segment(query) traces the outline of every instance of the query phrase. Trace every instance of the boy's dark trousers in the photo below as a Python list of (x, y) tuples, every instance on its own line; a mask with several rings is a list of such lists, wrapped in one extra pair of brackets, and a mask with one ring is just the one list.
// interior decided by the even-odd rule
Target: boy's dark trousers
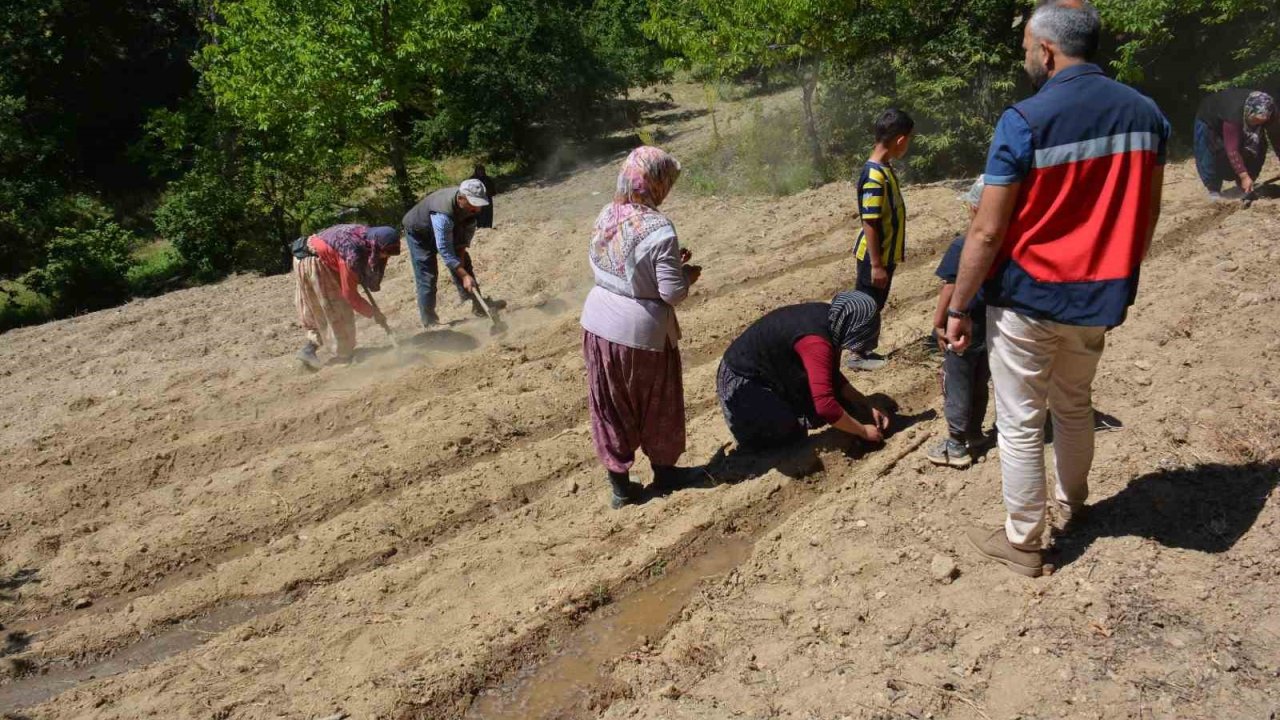
[(878, 310), (882, 311), (889, 295), (892, 283), (896, 265), (887, 265), (888, 281), (884, 288), (876, 288), (872, 282), (872, 268), (871, 261), (869, 256), (857, 262), (856, 290), (867, 294), (875, 300)]
[(957, 441), (976, 441), (984, 437), (983, 424), (989, 401), (988, 381), (990, 377), (990, 371), (986, 347), (979, 349), (970, 349), (962, 355), (947, 351), (944, 356), (943, 369), (944, 412), (950, 436)]
[[(869, 255), (866, 259), (857, 262), (856, 284), (855, 289), (868, 295), (875, 301), (877, 308), (877, 313), (882, 313), (891, 288), (896, 265), (889, 265), (885, 267), (888, 274), (888, 281), (883, 289), (875, 287), (872, 281), (872, 267)], [(879, 331), (875, 336), (869, 340), (864, 351), (868, 353), (872, 352), (878, 347), (879, 339)]]

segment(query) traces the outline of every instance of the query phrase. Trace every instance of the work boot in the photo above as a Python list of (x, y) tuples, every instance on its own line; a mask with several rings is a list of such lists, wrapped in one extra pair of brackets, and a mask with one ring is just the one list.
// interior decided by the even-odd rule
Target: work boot
[(966, 529), (966, 536), (971, 545), (986, 558), (1001, 563), (1018, 574), (1034, 578), (1046, 573), (1043, 555), (1040, 551), (1025, 551), (1015, 548), (1009, 541), (1003, 527), (993, 530), (977, 526)]
[(617, 510), (629, 505), (639, 504), (642, 500), (644, 491), (643, 487), (631, 480), (629, 473), (609, 471), (608, 476), (612, 490), (610, 505), (612, 509)]
[(871, 352), (867, 353), (851, 353), (845, 364), (848, 369), (859, 371), (875, 371), (884, 368), (887, 363), (886, 359), (877, 353)]
[(423, 327), (426, 329), (432, 329), (441, 325), (442, 324), (438, 314), (433, 312), (425, 315), (423, 322)]
[(966, 444), (951, 437), (946, 437), (930, 448), (927, 453), (927, 459), (936, 465), (960, 469), (965, 469), (971, 466), (972, 458)]
[(296, 356), (302, 363), (304, 367), (312, 371), (318, 371), (324, 366), (318, 357), (317, 352), (318, 346), (312, 342), (307, 342)]

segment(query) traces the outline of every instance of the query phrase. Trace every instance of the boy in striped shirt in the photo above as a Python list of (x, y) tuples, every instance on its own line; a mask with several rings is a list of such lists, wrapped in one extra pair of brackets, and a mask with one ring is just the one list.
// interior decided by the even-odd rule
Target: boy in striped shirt
[[(889, 294), (895, 269), (905, 256), (906, 210), (899, 180), (891, 163), (906, 156), (914, 134), (914, 121), (902, 110), (890, 109), (883, 113), (875, 125), (875, 145), (858, 181), (858, 192), (861, 229), (854, 247), (857, 264), (856, 289), (869, 295), (876, 301), (878, 312), (882, 312)], [(884, 358), (873, 351), (876, 343), (872, 343), (865, 353), (851, 353), (846, 365), (853, 370), (878, 370), (886, 364)]]

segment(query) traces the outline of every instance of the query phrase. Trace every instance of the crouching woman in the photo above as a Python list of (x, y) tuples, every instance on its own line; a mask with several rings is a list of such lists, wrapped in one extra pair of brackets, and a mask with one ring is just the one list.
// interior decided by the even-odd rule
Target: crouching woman
[(808, 432), (828, 425), (869, 442), (880, 443), (890, 426), (890, 417), (850, 384), (839, 370), (841, 351), (860, 352), (877, 338), (880, 320), (875, 300), (863, 292), (841, 292), (829, 303), (806, 303), (776, 309), (754, 323), (730, 345), (718, 369), (717, 390), (721, 408), (731, 433), (743, 449), (767, 449), (803, 440)]

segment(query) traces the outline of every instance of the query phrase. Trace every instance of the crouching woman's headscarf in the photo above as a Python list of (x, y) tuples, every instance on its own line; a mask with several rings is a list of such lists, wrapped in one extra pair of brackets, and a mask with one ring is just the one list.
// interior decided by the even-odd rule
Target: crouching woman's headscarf
[(828, 316), (829, 328), (832, 340), (845, 349), (853, 352), (864, 353), (874, 350), (878, 343), (881, 326), (881, 318), (874, 300), (865, 293), (857, 291), (840, 292), (833, 298)]

